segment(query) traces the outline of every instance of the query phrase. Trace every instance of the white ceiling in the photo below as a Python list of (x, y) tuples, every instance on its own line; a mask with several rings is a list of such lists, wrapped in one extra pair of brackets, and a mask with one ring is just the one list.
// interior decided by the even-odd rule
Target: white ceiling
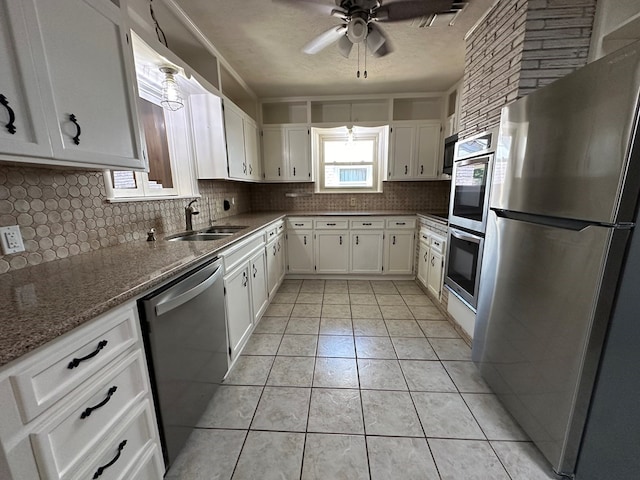
[[(464, 35), (493, 4), (496, 0), (471, 0), (452, 26), (418, 28), (414, 22), (388, 23), (380, 24), (391, 41), (393, 52), (382, 58), (367, 57), (368, 78), (355, 78), (358, 69), (357, 52), (355, 45), (348, 60), (342, 57), (333, 44), (316, 55), (305, 55), (300, 49), (317, 35), (340, 23), (339, 19), (329, 17), (317, 12), (308, 4), (300, 8), (288, 6), (268, 0), (174, 0), (211, 41), (225, 58), (260, 98), (300, 96), (445, 91), (463, 76), (465, 50)], [(332, 4), (332, 0), (318, 0), (318, 3)], [(364, 71), (364, 62), (361, 55), (360, 69)]]

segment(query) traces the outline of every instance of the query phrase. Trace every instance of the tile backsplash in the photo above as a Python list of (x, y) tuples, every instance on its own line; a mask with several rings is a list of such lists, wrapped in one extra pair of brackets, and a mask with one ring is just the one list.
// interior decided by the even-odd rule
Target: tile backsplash
[[(430, 212), (444, 212), (448, 210), (448, 203), (450, 187), (450, 181), (439, 181), (421, 182), (383, 182), (383, 193), (357, 194), (314, 194), (314, 185), (310, 183), (264, 184), (253, 185), (251, 192), (252, 206), (254, 210), (274, 211), (364, 211), (404, 210)], [(302, 196), (290, 197), (286, 196), (287, 192)], [(352, 198), (355, 204), (351, 204)]]
[[(131, 241), (146, 238), (146, 232), (153, 227), (159, 233), (177, 232), (185, 229), (184, 208), (190, 199), (109, 203), (107, 199), (104, 180), (102, 171), (56, 170), (41, 168), (0, 166), (0, 226), (19, 225), (26, 250), (16, 254), (0, 256), (0, 273)], [(193, 218), (194, 228), (201, 228), (208, 225), (209, 221), (251, 211), (250, 185), (237, 182), (219, 181), (200, 181), (199, 186), (201, 197), (198, 202), (199, 215)], [(236, 200), (229, 211), (223, 211), (223, 199)]]
[[(110, 246), (146, 238), (146, 232), (153, 227), (160, 234), (185, 230), (184, 208), (190, 199), (125, 202), (111, 203), (107, 201), (104, 179), (101, 171), (69, 170), (2, 165), (0, 169), (0, 226), (19, 225), (26, 250), (20, 253), (0, 256), (0, 274), (13, 270)], [(251, 184), (229, 181), (199, 181), (200, 197), (197, 206), (200, 214), (194, 217), (194, 228), (202, 228), (221, 218), (251, 211), (355, 211), (404, 210), (434, 212), (447, 211), (450, 182), (385, 182), (383, 194), (313, 194), (313, 184)], [(226, 212), (222, 206), (225, 199), (235, 201)], [(286, 197), (291, 192), (305, 194), (300, 197)], [(350, 205), (352, 197), (356, 205)]]

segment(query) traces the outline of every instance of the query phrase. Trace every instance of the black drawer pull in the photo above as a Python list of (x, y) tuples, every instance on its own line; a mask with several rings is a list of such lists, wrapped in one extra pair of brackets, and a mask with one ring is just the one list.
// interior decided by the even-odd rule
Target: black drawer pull
[(360, 244), (359, 243), (359, 236), (356, 236), (356, 245)]
[(327, 223), (327, 226), (336, 226), (336, 223)]
[(272, 236), (276, 233), (272, 231), (273, 232), (270, 232), (269, 236), (271, 237)]
[(364, 221), (363, 226), (370, 226), (373, 224), (369, 222), (365, 222)]
[(118, 449), (116, 456), (108, 463), (98, 468), (94, 474), (92, 478), (95, 480), (99, 478), (103, 474), (105, 470), (111, 466), (120, 458), (122, 450), (123, 450), (128, 440), (124, 440), (119, 444)]
[(302, 223), (294, 223), (295, 226), (304, 226), (304, 224)]
[(80, 142), (81, 128), (77, 120), (77, 118), (74, 113), (69, 115), (69, 119), (76, 127), (76, 134), (72, 139), (75, 145), (79, 145)]
[(341, 235), (339, 238), (339, 244), (342, 245), (343, 241), (343, 239)]
[(406, 222), (396, 222), (396, 225), (406, 225)]
[(117, 391), (117, 386), (112, 386), (108, 391), (105, 399), (101, 402), (95, 406), (86, 408), (82, 413), (80, 417), (82, 419), (84, 419), (91, 415), (93, 411), (102, 407), (108, 403), (113, 395)]
[(393, 235), (392, 240), (393, 240), (392, 244), (395, 245), (396, 243), (396, 237), (397, 236)]
[(96, 350), (84, 357), (79, 358), (75, 358), (68, 364), (68, 368), (71, 369), (78, 367), (80, 363), (93, 357), (97, 355), (107, 344), (107, 340), (101, 340), (98, 344)]
[(13, 109), (9, 105), (9, 103), (7, 99), (4, 95), (0, 95), (0, 104), (5, 107), (8, 113), (9, 117), (9, 122), (5, 126), (7, 130), (10, 134), (16, 134), (16, 128), (14, 124), (15, 120), (15, 115)]

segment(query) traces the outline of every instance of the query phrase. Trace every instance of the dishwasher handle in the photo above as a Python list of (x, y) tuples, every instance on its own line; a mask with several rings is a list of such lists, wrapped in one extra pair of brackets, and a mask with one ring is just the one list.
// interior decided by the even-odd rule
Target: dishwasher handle
[(156, 315), (160, 316), (169, 312), (189, 301), (200, 294), (216, 282), (222, 274), (223, 270), (221, 267), (218, 267), (213, 274), (197, 285), (184, 293), (169, 300), (160, 303), (155, 306)]

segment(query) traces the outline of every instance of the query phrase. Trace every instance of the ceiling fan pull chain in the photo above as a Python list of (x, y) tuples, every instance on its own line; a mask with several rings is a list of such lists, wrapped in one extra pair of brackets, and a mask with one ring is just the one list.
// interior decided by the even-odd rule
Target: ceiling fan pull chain
[(366, 67), (367, 59), (367, 48), (366, 37), (365, 37), (364, 56), (364, 78), (366, 79), (368, 75), (367, 74), (367, 65)]
[(357, 78), (360, 78), (360, 44), (358, 43), (357, 45), (358, 63)]

